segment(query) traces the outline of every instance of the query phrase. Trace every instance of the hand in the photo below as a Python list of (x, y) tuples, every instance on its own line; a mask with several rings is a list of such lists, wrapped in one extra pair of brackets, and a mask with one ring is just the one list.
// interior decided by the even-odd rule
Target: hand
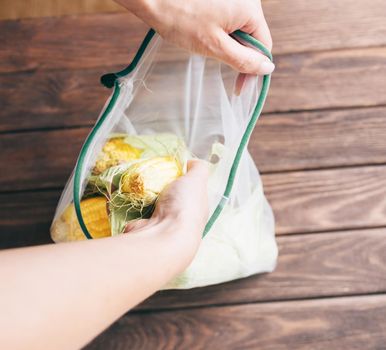
[(264, 16), (260, 0), (192, 0), (188, 1), (170, 0), (116, 0), (157, 31), (164, 39), (192, 52), (216, 58), (231, 66), (238, 71), (242, 73), (263, 75), (272, 73), (275, 67), (271, 61), (262, 54), (237, 42), (229, 34), (239, 29), (250, 34), (262, 42), (270, 51), (272, 47), (272, 41), (270, 32)]
[(186, 257), (185, 261), (190, 262), (197, 250), (200, 243), (202, 234), (208, 218), (208, 202), (207, 193), (208, 167), (204, 161), (192, 160), (188, 162), (187, 173), (169, 185), (159, 196), (154, 213), (150, 219), (145, 219), (129, 222), (125, 229), (125, 233), (139, 233), (153, 226), (158, 226), (163, 223), (166, 230), (157, 231), (172, 238), (176, 246)]

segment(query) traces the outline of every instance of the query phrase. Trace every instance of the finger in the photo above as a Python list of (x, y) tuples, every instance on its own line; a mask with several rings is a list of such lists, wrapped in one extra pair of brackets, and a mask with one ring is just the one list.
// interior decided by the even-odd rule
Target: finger
[(187, 164), (187, 173), (185, 176), (200, 178), (207, 179), (209, 175), (209, 171), (207, 163), (205, 161), (197, 159), (193, 159), (195, 160), (189, 160)]
[(232, 67), (241, 73), (263, 75), (271, 74), (275, 68), (274, 64), (265, 56), (261, 53), (253, 49), (243, 45), (224, 32), (220, 34), (220, 49), (217, 53), (216, 57)]
[(259, 7), (259, 11), (256, 12), (256, 16), (252, 17), (250, 20), (241, 30), (244, 31), (261, 42), (268, 50), (272, 51), (272, 37), (268, 25), (264, 16), (262, 8), (260, 3)]

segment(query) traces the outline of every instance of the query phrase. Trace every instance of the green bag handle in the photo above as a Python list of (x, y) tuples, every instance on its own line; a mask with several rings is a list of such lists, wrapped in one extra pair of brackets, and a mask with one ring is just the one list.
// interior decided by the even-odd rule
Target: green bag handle
[[(114, 92), (105, 110), (87, 137), (79, 155), (75, 169), (74, 179), (73, 196), (75, 211), (81, 228), (87, 239), (93, 239), (84, 222), (80, 205), (80, 200), (81, 176), (84, 166), (84, 161), (89, 150), (92, 141), (96, 135), (114, 106), (117, 99), (120, 93), (119, 78), (123, 77), (133, 71), (137, 65), (150, 42), (155, 34), (154, 30), (150, 29), (140, 46), (133, 60), (126, 68), (119, 72), (106, 74), (101, 77), (101, 83), (108, 88), (114, 87)], [(238, 167), (244, 151), (248, 144), (251, 135), (258, 119), (262, 111), (269, 89), (271, 76), (266, 74), (263, 78), (261, 90), (255, 107), (243, 135), (232, 164), (225, 189), (222, 198), (209, 219), (206, 225), (203, 234), (203, 238), (208, 233), (221, 213), (230, 196), (234, 183)], [(272, 61), (272, 56), (270, 52), (261, 42), (244, 32), (238, 30), (231, 34), (235, 38), (245, 42), (259, 50)]]

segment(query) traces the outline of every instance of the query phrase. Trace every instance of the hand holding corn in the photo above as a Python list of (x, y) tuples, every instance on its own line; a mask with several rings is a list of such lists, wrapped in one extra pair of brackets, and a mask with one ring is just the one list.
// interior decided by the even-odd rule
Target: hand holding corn
[[(87, 187), (80, 204), (83, 220), (88, 232), (92, 238), (102, 238), (124, 233), (126, 225), (133, 220), (137, 221), (151, 216), (156, 202), (160, 194), (166, 187), (185, 173), (186, 169), (187, 150), (183, 141), (176, 136), (166, 134), (129, 136), (131, 135), (113, 136), (105, 142), (97, 158), (88, 181)], [(56, 242), (61, 242), (87, 239), (81, 228), (75, 210), (74, 203), (70, 203), (59, 216), (55, 218), (51, 230), (52, 239)]]
[(187, 260), (192, 259), (199, 245), (204, 228), (208, 218), (208, 206), (207, 183), (209, 174), (207, 165), (204, 161), (192, 160), (188, 162), (187, 173), (170, 184), (160, 195), (156, 205), (155, 210), (151, 218), (133, 221), (129, 222), (126, 226), (125, 232), (139, 232), (149, 226), (155, 225), (160, 222), (169, 222), (181, 228), (187, 233), (194, 231), (194, 234), (188, 235), (181, 235), (176, 229), (176, 239), (180, 241), (181, 246), (185, 252), (185, 257)]

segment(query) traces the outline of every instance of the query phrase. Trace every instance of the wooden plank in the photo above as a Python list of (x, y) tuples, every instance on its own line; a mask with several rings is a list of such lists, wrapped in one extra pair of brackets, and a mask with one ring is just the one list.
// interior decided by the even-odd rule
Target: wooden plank
[(382, 0), (372, 1), (371, 6), (366, 6), (365, 3), (353, 0), (342, 0), (338, 1), (330, 0), (324, 1), (310, 0), (263, 0), (264, 12), (272, 33), (274, 43), (273, 54), (277, 54), (336, 49), (385, 45), (385, 39), (377, 36), (386, 34), (386, 25), (384, 20), (386, 13), (386, 3)]
[(339, 51), (298, 54), (277, 57), (275, 61), (277, 68), (273, 76), (272, 84), (266, 106), (264, 111), (281, 111), (315, 109), (341, 107), (372, 106), (386, 103), (385, 99), (379, 95), (386, 95), (386, 84), (378, 77), (386, 75), (386, 47), (381, 48), (344, 50)]
[(95, 122), (98, 115), (111, 91), (101, 86), (99, 82), (100, 75), (107, 72), (102, 69), (98, 69), (91, 71), (58, 71), (27, 73), (12, 75), (0, 76), (0, 104), (2, 108), (1, 112), (0, 131), (61, 127), (77, 125), (89, 125)]
[(49, 228), (54, 215), (55, 209), (60, 196), (60, 191), (42, 191), (38, 192), (33, 192), (5, 194), (0, 194), (0, 249), (48, 243), (50, 243)]
[(379, 164), (386, 163), (386, 127), (385, 123), (386, 107), (373, 108), (351, 109), (336, 111), (323, 111), (300, 113), (263, 115), (259, 121), (249, 144), (249, 149), (260, 171), (267, 172), (320, 168), (369, 164)]
[(162, 291), (156, 294), (140, 305), (137, 309), (148, 310), (193, 307), (208, 305), (224, 305), (279, 300), (351, 295), (386, 292), (386, 284), (386, 228), (370, 230), (303, 235), (285, 236), (278, 236), (279, 254), (278, 265), (273, 273), (254, 276), (244, 279), (219, 285), (180, 291)]
[[(373, 167), (375, 166), (332, 170), (296, 172), (264, 175), (263, 180), (267, 197), (273, 207), (276, 218), (276, 230), (277, 234), (302, 233), (348, 229), (354, 229), (386, 226), (386, 166)], [(18, 234), (33, 221), (43, 226), (38, 227), (48, 227), (51, 222), (56, 201), (54, 199), (59, 197), (59, 191), (22, 192), (18, 197), (15, 193), (0, 194), (0, 207), (19, 208), (20, 203), (29, 203), (19, 209), (17, 218), (13, 219), (13, 211), (0, 211), (0, 232), (7, 231), (10, 238), (14, 231)], [(30, 203), (34, 203), (33, 212), (29, 208)], [(35, 214), (35, 207), (39, 207)], [(50, 200), (45, 200), (47, 195)], [(28, 231), (24, 234), (29, 235)]]
[(75, 165), (77, 157), (84, 140), (88, 133), (88, 129), (82, 128), (81, 129), (61, 130), (46, 132), (38, 132), (14, 134), (5, 134), (0, 137), (0, 159), (2, 164), (7, 164), (7, 171), (2, 172), (0, 176), (0, 187), (2, 191), (14, 191), (19, 190), (56, 187), (64, 185), (72, 170)]
[(274, 209), (275, 216), (277, 221), (276, 232), (280, 234), (321, 231), (384, 226), (386, 222), (386, 166), (372, 166), (355, 168), (284, 173), (263, 175), (264, 189), (270, 203)]
[[(386, 85), (380, 77), (386, 75), (386, 48), (335, 51), (331, 52), (298, 54), (278, 57), (276, 61), (277, 69), (274, 75), (270, 92), (264, 111), (268, 112), (298, 110), (307, 110), (327, 108), (386, 105)], [(110, 71), (114, 71), (117, 67), (100, 68), (85, 70), (55, 71), (41, 71), (0, 76), (0, 103), (3, 107), (1, 112), (0, 131), (80, 125), (89, 125), (94, 122), (110, 91), (102, 87), (98, 81), (101, 74)], [(164, 62), (166, 67), (172, 64), (176, 66), (176, 62)], [(172, 102), (174, 97), (162, 95), (162, 99), (168, 97)], [(155, 94), (153, 105), (157, 106), (157, 98)], [(166, 76), (158, 76), (157, 79), (164, 79)], [(164, 72), (169, 74), (167, 67)]]
[[(78, 17), (46, 18), (16, 21), (4, 21), (0, 23), (0, 31), (2, 35), (0, 42), (2, 49), (0, 53), (1, 72), (7, 72), (38, 68), (79, 68), (103, 66), (108, 62), (112, 64), (126, 64), (128, 59), (128, 52), (132, 54), (142, 38), (146, 28), (133, 16), (124, 12), (123, 14), (86, 15)], [(370, 7), (366, 2), (351, 0), (341, 0), (337, 2), (333, 0), (318, 1), (314, 0), (266, 0), (264, 4), (264, 10), (272, 31), (275, 55), (295, 52), (329, 50), (329, 49), (363, 47), (382, 45), (386, 44), (386, 26), (384, 20), (386, 13), (386, 3), (382, 0), (373, 0)]]
[[(251, 139), (249, 149), (260, 171), (264, 173), (288, 170), (296, 170), (331, 167), (386, 163), (386, 126), (384, 122), (386, 114), (386, 107), (348, 110), (266, 115), (261, 118)], [(6, 163), (9, 171), (0, 173), (0, 191), (32, 189), (63, 186), (69, 173), (73, 169), (80, 148), (90, 128), (81, 128), (38, 132), (29, 132), (10, 134), (5, 134), (0, 137), (0, 163)], [(76, 120), (76, 116), (62, 117), (58, 115), (53, 119), (67, 122)], [(39, 112), (40, 107), (38, 105), (35, 117)], [(47, 108), (42, 101), (41, 108)]]
[(123, 8), (113, 1), (109, 0), (52, 0), (48, 1), (44, 0), (24, 0), (20, 1), (6, 0), (2, 0), (0, 7), (0, 19), (9, 19), (30, 18), (41, 17), (60, 16), (74, 14), (91, 13), (123, 11)]
[[(0, 55), (1, 66), (0, 73), (4, 73), (48, 69), (80, 69), (118, 64), (123, 65), (127, 64), (137, 50), (139, 45), (147, 30), (146, 26), (132, 15), (126, 14), (54, 18), (46, 18), (29, 20), (5, 21), (0, 21), (0, 30), (3, 34), (0, 39), (0, 44), (2, 48)], [(123, 36), (122, 33), (129, 33)]]
[(245, 305), (229, 307), (215, 307), (157, 313), (130, 314), (122, 318), (90, 344), (86, 349), (174, 349), (178, 348), (195, 349), (281, 349), (314, 350), (337, 349), (383, 349), (386, 341), (386, 295), (372, 296), (274, 303)]

